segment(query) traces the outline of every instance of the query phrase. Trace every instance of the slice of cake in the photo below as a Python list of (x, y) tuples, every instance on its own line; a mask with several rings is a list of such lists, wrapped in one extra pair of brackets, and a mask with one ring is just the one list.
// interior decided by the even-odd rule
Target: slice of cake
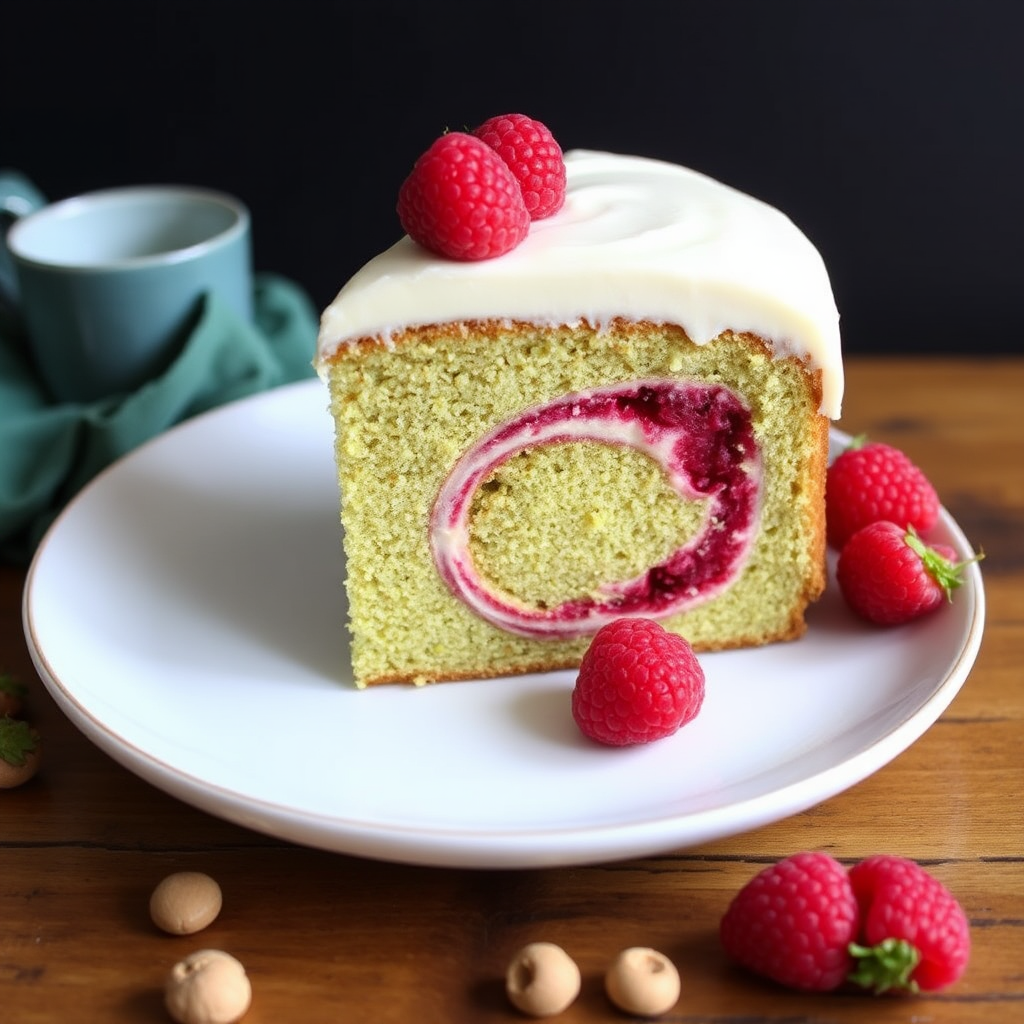
[(567, 187), (563, 209), (531, 225), (526, 240), (500, 258), (465, 263), (438, 257), (406, 237), (358, 271), (323, 314), (316, 365), (328, 385), (335, 424), (354, 675), (357, 685), (477, 678), (575, 666), (601, 624), (626, 614), (654, 617), (704, 651), (794, 639), (805, 631), (804, 612), (825, 584), (824, 495), (829, 419), (839, 416), (843, 382), (836, 307), (823, 261), (806, 237), (780, 211), (695, 172), (662, 162), (591, 151), (566, 155)]

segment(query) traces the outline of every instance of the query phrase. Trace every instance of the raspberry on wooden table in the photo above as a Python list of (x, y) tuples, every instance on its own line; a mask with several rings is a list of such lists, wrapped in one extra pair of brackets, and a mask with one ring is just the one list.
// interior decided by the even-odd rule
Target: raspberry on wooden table
[(525, 204), (532, 220), (538, 220), (549, 216), (561, 208), (564, 202), (566, 187), (566, 170), (561, 148), (546, 125), (523, 114), (506, 114), (489, 119), (471, 133), (497, 152), (508, 166), (520, 184)]
[(859, 966), (849, 980), (878, 992), (892, 990), (902, 991), (937, 990), (957, 981), (966, 968), (970, 952), (970, 935), (968, 919), (959, 903), (942, 883), (914, 861), (895, 856), (877, 855), (863, 860), (849, 870), (850, 881), (859, 906), (861, 921), (858, 945), (852, 950)]
[(826, 486), (826, 524), (829, 543), (838, 550), (859, 529), (873, 522), (888, 520), (906, 529), (913, 528), (921, 534), (931, 529), (938, 519), (940, 504), (936, 491), (923, 472), (900, 450), (880, 442), (867, 443), (859, 436), (828, 466)]
[(697, 715), (702, 705), (705, 687), (704, 673), (688, 642), (651, 619), (623, 617), (610, 622), (598, 630), (582, 660), (572, 699), (572, 714), (582, 733), (599, 742), (615, 746), (645, 743), (671, 735)]
[(848, 947), (857, 938), (858, 905), (845, 867), (824, 852), (803, 852), (784, 859), (762, 870), (738, 892), (720, 923), (720, 939), (727, 954), (749, 970), (791, 988), (810, 991), (832, 991), (844, 983), (854, 963)]
[(451, 259), (468, 261), (487, 259), (502, 255), (517, 246), (528, 234), (530, 219), (518, 182), (501, 157), (482, 141), (466, 133), (453, 132), (442, 136), (419, 158), (400, 189), (397, 210), (403, 229), (417, 242), (431, 251)]

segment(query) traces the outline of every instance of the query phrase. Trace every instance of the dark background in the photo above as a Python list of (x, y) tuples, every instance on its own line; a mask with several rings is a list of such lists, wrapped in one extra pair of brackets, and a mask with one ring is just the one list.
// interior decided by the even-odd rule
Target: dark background
[(0, 165), (20, 169), (52, 199), (116, 184), (174, 181), (222, 188), (241, 196), (253, 211), (257, 269), (278, 272), (302, 284), (321, 307), (351, 272), (401, 233), (393, 207), (397, 189), (415, 158), (445, 128), (471, 127), (495, 113), (522, 111), (546, 121), (564, 146), (626, 151), (673, 160), (712, 174), (785, 210), (821, 249), (832, 274), (847, 352), (1004, 352), (1024, 349), (1024, 2), (1018, 0), (529, 0), (515, 4), (276, 0), (253, 3), (181, 0), (0, 0)]

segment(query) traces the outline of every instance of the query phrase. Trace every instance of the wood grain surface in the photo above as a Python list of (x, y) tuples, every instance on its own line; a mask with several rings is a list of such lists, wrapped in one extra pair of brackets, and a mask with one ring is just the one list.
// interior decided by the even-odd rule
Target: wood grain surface
[[(961, 1024), (1024, 1021), (1024, 472), (1024, 438), (1019, 424), (1024, 395), (1024, 359), (867, 359), (850, 360), (842, 429), (899, 445), (926, 470), (972, 543), (984, 551), (987, 627), (975, 669), (951, 707), (916, 744), (866, 781), (803, 814), (724, 841), (640, 860), (558, 869), (479, 871), (400, 866), (305, 849), (228, 824), (170, 798), (124, 770), (88, 742), (55, 706), (33, 671), (20, 623), (23, 568), (0, 566), (0, 666), (30, 686), (25, 714), (45, 737), (45, 761), (35, 780), (0, 794), (0, 1020), (6, 1022), (167, 1022), (162, 1000), (163, 977), (174, 962), (195, 949), (213, 946), (233, 953), (247, 967), (254, 993), (246, 1024), (342, 1022), (461, 1024), (523, 1020), (503, 994), (504, 967), (519, 946), (539, 938), (559, 943), (578, 961), (584, 978), (579, 1000), (555, 1019), (566, 1023), (628, 1020), (607, 1001), (602, 988), (603, 970), (619, 950), (632, 945), (655, 946), (673, 959), (683, 976), (681, 1001), (663, 1020), (691, 1024), (839, 1024), (850, 1022)], [(878, 851), (916, 858), (959, 897), (972, 924), (973, 950), (967, 973), (954, 987), (930, 996), (807, 995), (780, 990), (731, 966), (717, 944), (717, 924), (733, 893), (762, 866), (803, 849), (823, 849), (847, 863)], [(163, 935), (148, 921), (148, 894), (167, 873), (184, 869), (207, 871), (223, 886), (224, 910), (206, 931), (186, 938)], [(300, 752), (280, 770), (302, 770)]]

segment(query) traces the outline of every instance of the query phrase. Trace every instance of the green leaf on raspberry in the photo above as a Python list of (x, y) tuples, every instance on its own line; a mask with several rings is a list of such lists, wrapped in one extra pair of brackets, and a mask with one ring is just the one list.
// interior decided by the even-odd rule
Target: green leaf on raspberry
[(920, 961), (920, 952), (906, 939), (887, 938), (873, 947), (867, 947), (851, 942), (847, 950), (856, 963), (856, 969), (848, 975), (848, 981), (879, 994), (892, 990), (916, 994), (920, 989), (911, 976)]
[(958, 562), (946, 557), (941, 553), (923, 542), (912, 527), (905, 535), (905, 542), (921, 559), (926, 570), (943, 590), (948, 601), (952, 602), (954, 590), (963, 585), (963, 570), (969, 564), (979, 561), (984, 557), (983, 552), (966, 562)]
[(35, 751), (39, 743), (39, 734), (25, 722), (7, 717), (0, 719), (0, 758), (18, 768), (25, 764), (28, 756)]

